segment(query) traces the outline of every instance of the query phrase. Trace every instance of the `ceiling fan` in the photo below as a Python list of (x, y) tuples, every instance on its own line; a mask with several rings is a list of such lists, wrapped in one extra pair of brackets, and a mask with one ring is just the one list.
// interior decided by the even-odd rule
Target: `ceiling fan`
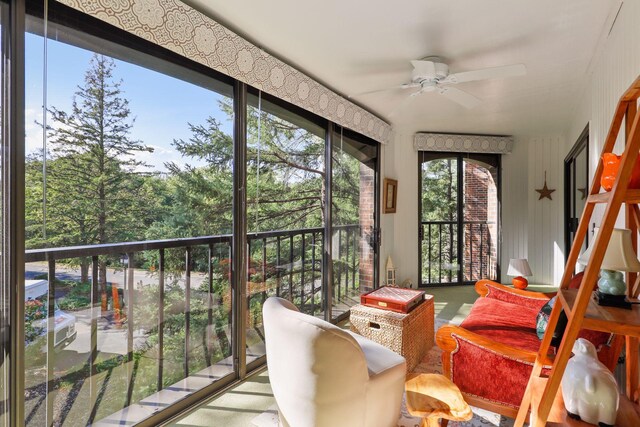
[(526, 67), (522, 64), (511, 65), (454, 73), (450, 73), (447, 64), (443, 63), (440, 57), (431, 56), (418, 60), (410, 61), (413, 67), (411, 82), (388, 88), (360, 93), (349, 97), (397, 89), (419, 88), (411, 94), (396, 110), (406, 102), (421, 94), (428, 92), (435, 92), (469, 109), (478, 106), (482, 101), (473, 95), (457, 88), (452, 85), (465, 82), (521, 76), (526, 74)]

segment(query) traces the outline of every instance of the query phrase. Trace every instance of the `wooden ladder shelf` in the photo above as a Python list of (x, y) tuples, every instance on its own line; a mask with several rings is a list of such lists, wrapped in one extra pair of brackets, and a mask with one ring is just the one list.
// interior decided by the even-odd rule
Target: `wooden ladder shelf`
[[(602, 152), (612, 152), (624, 119), (626, 144), (614, 186), (610, 192), (600, 193), (600, 182), (604, 166), (599, 162), (568, 258), (558, 294), (558, 299), (553, 308), (518, 414), (515, 425), (519, 427), (524, 425), (530, 412), (530, 426), (561, 425), (579, 426), (587, 424), (566, 417), (559, 391), (561, 380), (580, 330), (584, 328), (614, 333), (625, 337), (626, 345), (627, 376), (626, 395), (622, 395), (616, 426), (640, 426), (640, 417), (637, 405), (638, 377), (638, 352), (640, 333), (640, 306), (634, 305), (632, 310), (599, 306), (591, 298), (606, 250), (620, 210), (625, 204), (626, 224), (632, 231), (633, 247), (637, 252), (637, 231), (640, 226), (640, 190), (627, 189), (640, 147), (640, 116), (637, 112), (637, 101), (640, 96), (640, 76), (633, 83), (619, 100)], [(604, 203), (604, 213), (579, 290), (569, 290), (569, 284), (586, 237), (595, 206)], [(552, 336), (562, 310), (567, 314), (568, 321), (562, 341), (553, 360), (551, 371), (547, 378), (543, 376), (544, 363), (548, 363)], [(627, 279), (628, 297), (637, 297), (640, 290), (640, 280), (636, 281), (636, 274), (629, 273)]]

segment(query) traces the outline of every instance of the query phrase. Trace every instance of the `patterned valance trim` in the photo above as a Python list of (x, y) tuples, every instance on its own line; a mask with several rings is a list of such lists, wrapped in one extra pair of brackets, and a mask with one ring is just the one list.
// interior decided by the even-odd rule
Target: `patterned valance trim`
[(391, 135), (391, 126), (376, 116), (335, 93), (303, 73), (268, 54), (205, 15), (177, 0), (58, 0), (62, 3), (170, 50), (327, 119), (383, 143), (389, 142)]
[(496, 136), (474, 135), (427, 133), (416, 133), (414, 139), (414, 147), (416, 151), (431, 151), (454, 152), (479, 153), (489, 153), (506, 154), (512, 152), (513, 141), (513, 137), (509, 136)]

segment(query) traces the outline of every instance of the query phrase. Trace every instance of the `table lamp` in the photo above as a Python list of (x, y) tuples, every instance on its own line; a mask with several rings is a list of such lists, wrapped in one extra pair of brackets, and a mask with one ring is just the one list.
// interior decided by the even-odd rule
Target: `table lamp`
[(513, 286), (517, 289), (525, 289), (528, 285), (528, 281), (524, 276), (532, 276), (532, 272), (528, 263), (527, 259), (511, 259), (509, 265), (507, 273), (508, 276), (517, 276), (512, 279)]
[[(601, 266), (600, 277), (598, 281), (598, 289), (596, 293), (597, 300), (599, 305), (618, 307), (630, 309), (632, 304), (626, 299), (626, 283), (622, 272), (640, 272), (640, 263), (633, 249), (631, 238), (631, 230), (625, 229), (614, 228), (611, 235)], [(594, 245), (592, 244), (587, 249), (578, 259), (578, 263), (584, 265), (588, 264), (592, 249)], [(594, 242), (599, 228), (595, 228), (593, 242)]]

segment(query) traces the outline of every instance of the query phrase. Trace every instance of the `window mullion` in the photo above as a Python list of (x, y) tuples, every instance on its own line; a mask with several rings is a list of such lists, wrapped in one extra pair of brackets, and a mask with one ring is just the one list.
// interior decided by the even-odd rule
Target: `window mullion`
[(9, 348), (3, 348), (4, 357), (9, 357), (9, 363), (4, 363), (4, 381), (8, 380), (9, 396), (9, 419), (12, 426), (24, 426), (24, 247), (24, 204), (25, 198), (24, 175), (25, 153), (24, 110), (24, 74), (25, 4), (24, 0), (11, 1), (10, 6), (2, 5), (2, 22), (9, 25), (3, 25), (2, 43), (3, 57), (2, 73), (3, 77), (2, 112), (2, 209), (3, 213), (2, 236), (2, 293), (0, 297), (5, 303), (0, 306), (3, 338), (3, 345), (9, 344)]
[(235, 342), (233, 348), (234, 370), (240, 379), (246, 377), (246, 313), (248, 309), (246, 292), (247, 270), (246, 262), (247, 256), (247, 214), (246, 197), (247, 148), (246, 144), (247, 120), (247, 86), (243, 82), (235, 81), (233, 102), (234, 110), (234, 160), (233, 183), (233, 204), (232, 285), (233, 335)]

